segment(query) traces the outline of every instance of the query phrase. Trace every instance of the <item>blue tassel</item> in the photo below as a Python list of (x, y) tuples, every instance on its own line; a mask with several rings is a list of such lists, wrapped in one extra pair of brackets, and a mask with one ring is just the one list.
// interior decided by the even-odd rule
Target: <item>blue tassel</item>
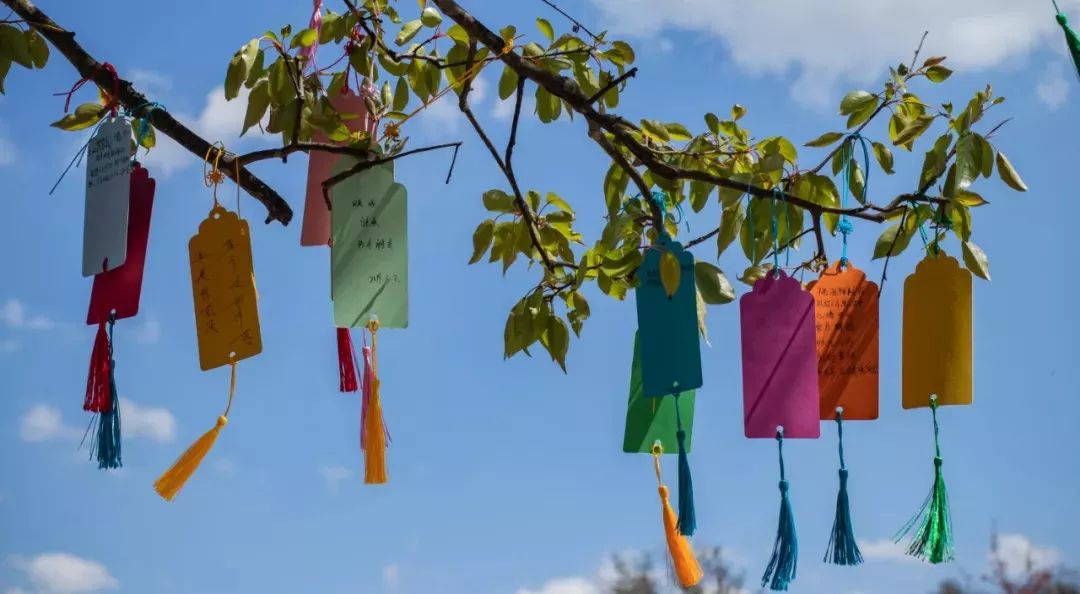
[(121, 435), (120, 406), (115, 379), (115, 361), (112, 357), (112, 331), (115, 320), (110, 318), (109, 332), (110, 356), (109, 386), (110, 390), (110, 407), (105, 411), (100, 413), (96, 443), (99, 469), (114, 469), (122, 467), (121, 448)]
[(779, 483), (779, 487), (781, 494), (781, 504), (777, 534), (772, 555), (761, 582), (762, 587), (768, 586), (771, 591), (787, 591), (790, 583), (794, 581), (796, 575), (798, 551), (796, 528), (789, 495), (789, 484), (786, 479), (782, 452), (783, 436), (782, 431), (777, 431), (777, 439), (779, 446), (779, 454), (781, 479)]
[(678, 393), (675, 397), (678, 453), (678, 526), (680, 534), (687, 536), (692, 536), (696, 530), (696, 515), (694, 502), (693, 485), (685, 444), (686, 434), (682, 427), (681, 418), (678, 406)]
[(836, 415), (839, 441), (840, 468), (839, 473), (840, 485), (837, 500), (835, 517), (831, 534), (824, 561), (832, 564), (849, 566), (861, 564), (863, 559), (854, 536), (850, 510), (849, 496), (847, 488), (848, 474), (844, 461), (842, 427), (842, 410), (838, 409)]

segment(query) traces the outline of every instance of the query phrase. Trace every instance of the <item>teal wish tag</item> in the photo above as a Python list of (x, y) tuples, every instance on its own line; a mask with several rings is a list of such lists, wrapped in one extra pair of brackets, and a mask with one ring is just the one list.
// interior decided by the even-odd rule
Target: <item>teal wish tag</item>
[(643, 394), (647, 397), (658, 397), (695, 389), (703, 386), (697, 320), (695, 276), (693, 255), (686, 251), (666, 234), (662, 233), (660, 239), (646, 251), (643, 262), (637, 272), (640, 282), (635, 292), (636, 298), (639, 336), (641, 347), (641, 363)]
[[(364, 326), (374, 315), (382, 328), (406, 328), (408, 320), (407, 194), (403, 185), (394, 182), (393, 162), (368, 169), (338, 184), (333, 191), (331, 218), (332, 238), (331, 255), (332, 295), (335, 324), (339, 327)], [(335, 174), (355, 164), (349, 159), (342, 159), (335, 169)]]

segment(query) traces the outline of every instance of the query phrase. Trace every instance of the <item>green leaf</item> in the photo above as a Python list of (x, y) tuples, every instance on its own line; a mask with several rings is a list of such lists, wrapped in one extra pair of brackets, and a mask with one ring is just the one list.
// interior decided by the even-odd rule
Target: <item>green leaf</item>
[(34, 64), (27, 38), (23, 34), (21, 30), (13, 26), (5, 24), (0, 24), (0, 48), (4, 49), (4, 54), (14, 62), (28, 69), (32, 69)]
[(747, 109), (739, 104), (734, 104), (731, 110), (732, 120), (737, 121), (743, 117), (747, 113)]
[(874, 114), (879, 104), (879, 100), (875, 95), (871, 100), (863, 104), (850, 115), (846, 125), (848, 129), (853, 128), (865, 122)]
[(839, 114), (844, 115), (849, 115), (857, 112), (862, 109), (867, 105), (871, 103), (876, 103), (877, 99), (875, 96), (866, 91), (856, 90), (848, 93), (841, 101)]
[(541, 339), (541, 342), (550, 355), (553, 361), (557, 362), (564, 372), (566, 372), (565, 358), (569, 347), (569, 331), (564, 321), (559, 317), (551, 313), (547, 319), (546, 329)]
[(893, 167), (894, 163), (893, 156), (890, 150), (883, 144), (879, 142), (873, 142), (872, 145), (876, 159), (884, 172), (890, 175), (894, 173)]
[(292, 39), (290, 43), (290, 48), (294, 48), (301, 47), (305, 48), (309, 47), (317, 42), (319, 33), (315, 29), (305, 28), (296, 34)]
[(403, 111), (407, 105), (410, 96), (407, 82), (405, 78), (398, 78), (393, 97), (392, 107), (394, 111)]
[(506, 66), (504, 68), (498, 84), (498, 92), (500, 99), (505, 100), (515, 93), (518, 82), (518, 74), (512, 67)]
[(535, 110), (542, 123), (549, 123), (557, 120), (561, 112), (561, 102), (559, 98), (549, 92), (543, 86), (538, 86), (535, 94), (536, 104)]
[(11, 66), (11, 60), (4, 54), (0, 53), (0, 94), (4, 94), (4, 82)]
[(721, 220), (717, 237), (717, 257), (718, 259), (737, 236), (745, 218), (745, 211), (741, 202), (736, 202), (730, 207), (725, 209), (721, 216)]
[(51, 124), (51, 126), (68, 131), (75, 131), (84, 129), (95, 125), (103, 116), (106, 110), (100, 103), (93, 102), (79, 105), (72, 113), (67, 114), (59, 120)]
[(423, 26), (423, 22), (419, 18), (405, 23), (395, 38), (395, 43), (400, 46), (412, 40)]
[(282, 106), (295, 100), (295, 90), (290, 79), (284, 60), (280, 58), (273, 63), (269, 69), (269, 92), (272, 105), (277, 106)]
[(546, 196), (546, 202), (563, 212), (573, 214), (574, 212), (571, 206), (564, 200), (557, 195), (549, 191)]
[[(908, 246), (912, 237), (913, 233), (907, 229), (901, 230), (900, 222), (887, 228), (878, 239), (874, 250), (873, 259), (879, 259), (888, 256), (895, 256), (903, 252)], [(905, 228), (909, 226), (905, 221)], [(913, 215), (909, 214), (910, 219)]]
[(248, 97), (248, 104), (245, 113), (241, 136), (250, 128), (260, 122), (264, 116), (270, 104), (269, 89), (269, 82), (265, 79), (260, 79), (252, 89)]
[(44, 67), (48, 60), (50, 51), (47, 42), (32, 28), (28, 28), (24, 33), (28, 49), (31, 56), (34, 67), (40, 69)]
[(980, 194), (966, 190), (958, 190), (952, 199), (957, 203), (969, 207), (976, 207), (989, 203)]
[(1004, 153), (999, 150), (997, 154), (997, 164), (999, 175), (1004, 182), (1010, 187), (1018, 191), (1024, 192), (1028, 190), (1026, 185), (1006, 157)]
[(668, 142), (671, 138), (666, 128), (660, 122), (653, 120), (641, 119), (641, 127), (644, 133), (651, 137), (655, 140), (662, 143)]
[(553, 41), (554, 37), (554, 31), (552, 26), (548, 20), (541, 18), (537, 18), (536, 23), (538, 28), (541, 32), (549, 41)]
[(934, 121), (934, 116), (926, 115), (921, 115), (913, 121), (907, 123), (898, 133), (896, 137), (893, 141), (893, 145), (906, 145), (914, 141), (926, 131)]
[(828, 132), (804, 144), (804, 146), (811, 147), (824, 147), (829, 146), (844, 137), (844, 133), (840, 132)]
[(469, 262), (470, 265), (480, 261), (491, 245), (493, 240), (495, 223), (493, 219), (487, 219), (481, 223), (474, 232), (473, 237), (473, 247), (474, 249), (472, 257)]
[(513, 197), (498, 189), (494, 189), (488, 191), (483, 194), (483, 204), (489, 211), (504, 213), (516, 213), (517, 209)]
[(676, 122), (671, 122), (663, 125), (671, 140), (680, 141), (688, 141), (694, 137), (685, 126)]
[(949, 78), (953, 71), (943, 66), (937, 65), (927, 68), (926, 76), (931, 82), (938, 83), (942, 82)]
[(251, 89), (261, 77), (262, 78), (266, 71), (264, 66), (265, 54), (263, 50), (259, 49), (256, 53), (252, 64), (248, 69), (248, 73), (244, 83), (244, 86)]
[(699, 332), (708, 346), (712, 346), (709, 342), (706, 322), (707, 310), (707, 306), (703, 297), (702, 296), (700, 289), (696, 289), (696, 306), (697, 320)]
[(434, 7), (429, 6), (424, 8), (421, 15), (421, 22), (425, 27), (434, 28), (442, 23), (443, 18), (440, 12)]
[(623, 41), (614, 41), (612, 44), (612, 49), (617, 52), (621, 57), (623, 65), (628, 65), (633, 63), (636, 58), (635, 54), (631, 46), (627, 43)]
[(389, 81), (384, 81), (381, 90), (380, 95), (380, 99), (383, 106), (391, 105), (394, 99), (394, 93), (391, 88)]
[(700, 261), (695, 263), (695, 278), (698, 290), (706, 303), (711, 304), (724, 304), (729, 303), (735, 299), (734, 289), (722, 271), (717, 267), (709, 263)]
[(962, 253), (965, 266), (975, 275), (987, 281), (991, 280), (989, 270), (988, 259), (984, 251), (977, 245), (969, 240), (962, 243)]
[(603, 186), (604, 190), (605, 200), (609, 216), (613, 216), (621, 207), (623, 198), (629, 181), (629, 177), (624, 169), (617, 163), (613, 162), (610, 166), (606, 174)]
[(963, 190), (970, 186), (979, 175), (981, 171), (980, 159), (982, 154), (981, 148), (975, 139), (973, 134), (968, 133), (961, 136), (957, 143), (956, 150), (956, 170), (955, 190)]
[(712, 192), (715, 186), (707, 182), (696, 180), (690, 181), (690, 194), (689, 194), (691, 206), (694, 212), (699, 212), (705, 207)]
[(980, 156), (978, 160), (980, 164), (983, 177), (989, 178), (993, 171), (994, 163), (995, 162), (993, 149), (989, 142), (981, 135), (974, 133), (972, 135), (979, 149)]
[(719, 120), (717, 116), (710, 112), (705, 114), (704, 118), (708, 128), (712, 133), (716, 135), (720, 135)]
[(455, 23), (447, 30), (446, 35), (459, 44), (467, 45), (469, 40), (469, 35), (461, 26)]

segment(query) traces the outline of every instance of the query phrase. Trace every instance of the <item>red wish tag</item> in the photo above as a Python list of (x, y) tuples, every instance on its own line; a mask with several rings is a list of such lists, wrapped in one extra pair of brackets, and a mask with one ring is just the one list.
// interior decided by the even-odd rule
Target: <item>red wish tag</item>
[(111, 312), (118, 319), (136, 316), (139, 306), (155, 187), (155, 183), (146, 169), (136, 164), (130, 172), (130, 202), (127, 239), (127, 255), (123, 265), (95, 275), (86, 324), (92, 325), (107, 321)]

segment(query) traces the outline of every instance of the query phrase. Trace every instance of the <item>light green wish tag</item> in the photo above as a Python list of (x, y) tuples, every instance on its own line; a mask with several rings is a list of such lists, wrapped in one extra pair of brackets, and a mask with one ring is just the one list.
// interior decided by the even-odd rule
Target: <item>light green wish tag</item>
[(627, 453), (650, 453), (655, 442), (660, 441), (664, 453), (676, 454), (678, 450), (676, 433), (679, 425), (676, 418), (676, 409), (682, 427), (686, 434), (685, 447), (690, 452), (695, 401), (695, 392), (692, 390), (662, 397), (646, 397), (643, 392), (641, 369), (641, 350), (636, 335), (630, 386), (629, 400), (624, 437), (623, 451)]
[[(407, 194), (403, 185), (394, 182), (393, 162), (363, 171), (336, 185), (333, 190), (331, 217), (332, 231), (331, 263), (334, 322), (339, 327), (364, 326), (372, 316), (377, 317), (382, 328), (407, 328), (408, 318)], [(335, 174), (355, 164), (351, 160), (342, 159), (335, 168)]]

